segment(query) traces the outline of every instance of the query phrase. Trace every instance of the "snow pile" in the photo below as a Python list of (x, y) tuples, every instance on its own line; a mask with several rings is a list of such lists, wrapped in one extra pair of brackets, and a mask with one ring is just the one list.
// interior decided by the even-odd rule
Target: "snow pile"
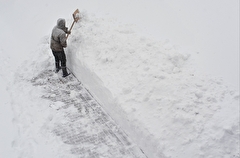
[(239, 99), (239, 93), (227, 87), (220, 79), (210, 78), (206, 76), (197, 74), (191, 63), (191, 56), (181, 52), (173, 45), (168, 40), (164, 41), (156, 41), (140, 36), (134, 32), (134, 26), (124, 25), (117, 24), (113, 19), (106, 19), (98, 18), (83, 12), (81, 21), (75, 26), (69, 39), (67, 51), (68, 61), (68, 66), (75, 74), (90, 90), (98, 99), (115, 120), (116, 120), (150, 157), (239, 157), (239, 119), (238, 121), (239, 111), (238, 107)]

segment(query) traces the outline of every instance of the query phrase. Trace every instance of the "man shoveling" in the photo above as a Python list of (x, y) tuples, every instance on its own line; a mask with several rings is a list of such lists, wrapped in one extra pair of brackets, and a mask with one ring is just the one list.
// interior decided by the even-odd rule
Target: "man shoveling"
[[(70, 34), (74, 24), (76, 21), (77, 23), (80, 18), (79, 15), (79, 11), (77, 8), (73, 14), (73, 22), (70, 28), (70, 31), (65, 25), (65, 19), (58, 19), (57, 24), (54, 28), (53, 28), (51, 37), (50, 48), (51, 48), (55, 59), (56, 73), (61, 69), (62, 69), (63, 75), (62, 77), (65, 77), (69, 75), (68, 71), (67, 73), (66, 62), (66, 56), (64, 50), (67, 46), (67, 39), (69, 35)], [(61, 68), (60, 65), (60, 61), (61, 63)]]
[[(69, 75), (68, 71), (67, 73), (66, 62), (66, 56), (64, 50), (67, 46), (67, 39), (66, 34), (70, 34), (71, 33), (65, 25), (65, 19), (61, 19), (61, 18), (57, 20), (57, 25), (53, 28), (51, 36), (50, 47), (51, 48), (55, 59), (55, 63), (56, 69), (55, 71), (56, 73), (62, 69), (63, 76), (61, 77), (65, 77)], [(60, 68), (60, 64), (61, 62), (61, 66)]]

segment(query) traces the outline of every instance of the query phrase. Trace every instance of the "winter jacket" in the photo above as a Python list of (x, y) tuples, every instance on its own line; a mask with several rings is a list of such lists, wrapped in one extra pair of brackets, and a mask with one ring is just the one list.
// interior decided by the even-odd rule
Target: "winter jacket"
[(63, 51), (63, 48), (67, 47), (66, 36), (67, 28), (65, 26), (65, 20), (63, 19), (58, 19), (57, 24), (53, 29), (52, 31), (50, 44), (50, 48), (54, 51)]

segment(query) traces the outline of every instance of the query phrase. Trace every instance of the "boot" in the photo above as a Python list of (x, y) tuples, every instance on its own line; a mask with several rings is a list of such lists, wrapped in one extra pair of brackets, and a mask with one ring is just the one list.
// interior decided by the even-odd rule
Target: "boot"
[(62, 67), (63, 76), (61, 77), (67, 77), (67, 76), (71, 74), (67, 72), (67, 68), (66, 67)]
[(61, 68), (60, 67), (59, 62), (56, 62), (55, 65), (56, 66), (55, 73), (58, 73), (59, 72)]

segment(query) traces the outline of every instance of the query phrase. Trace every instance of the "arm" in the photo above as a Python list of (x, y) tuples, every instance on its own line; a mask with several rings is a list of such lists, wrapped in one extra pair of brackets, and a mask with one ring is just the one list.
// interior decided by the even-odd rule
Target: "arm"
[(67, 34), (71, 34), (71, 31), (67, 29), (69, 28), (65, 27), (65, 29), (63, 31)]
[(66, 38), (67, 40), (66, 35), (67, 34), (63, 33), (60, 35), (60, 43), (62, 46), (62, 47), (66, 48), (67, 46)]

